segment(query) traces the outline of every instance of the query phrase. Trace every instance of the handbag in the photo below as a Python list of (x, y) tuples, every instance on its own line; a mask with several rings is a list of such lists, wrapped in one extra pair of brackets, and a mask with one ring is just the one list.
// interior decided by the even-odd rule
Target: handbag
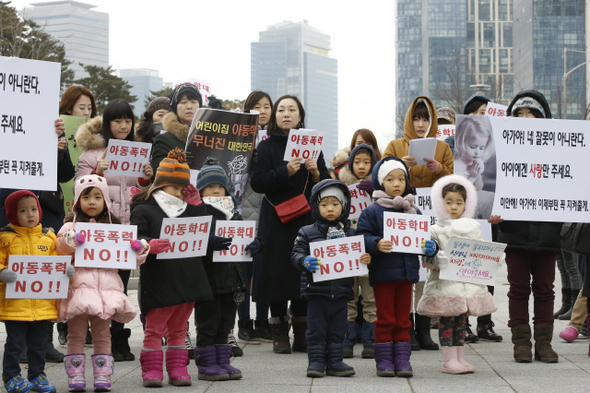
[(579, 254), (590, 255), (590, 224), (584, 223), (564, 223), (560, 232), (561, 242), (561, 248), (566, 251)]
[(311, 212), (311, 208), (305, 196), (305, 192), (309, 176), (308, 172), (304, 189), (302, 193), (283, 202), (279, 204), (273, 205), (271, 201), (265, 196), (270, 205), (274, 207), (277, 214), (282, 223), (287, 223), (307, 213)]

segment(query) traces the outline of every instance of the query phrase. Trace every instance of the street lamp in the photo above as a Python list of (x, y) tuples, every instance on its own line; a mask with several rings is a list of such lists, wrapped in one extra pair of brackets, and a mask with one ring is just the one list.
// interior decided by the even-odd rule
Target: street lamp
[(573, 50), (564, 47), (564, 73), (563, 77), (564, 81), (564, 119), (567, 119), (567, 80), (570, 74), (577, 69), (589, 63), (590, 60), (582, 63), (576, 66), (569, 71), (567, 71), (567, 51), (581, 53), (586, 53), (585, 51)]

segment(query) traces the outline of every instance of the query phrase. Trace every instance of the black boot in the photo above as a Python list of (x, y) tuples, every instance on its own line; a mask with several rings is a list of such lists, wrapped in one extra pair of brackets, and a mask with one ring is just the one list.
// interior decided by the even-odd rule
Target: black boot
[(571, 319), (574, 305), (580, 290), (570, 290), (570, 308), (564, 313), (560, 315), (559, 315), (558, 319), (561, 320), (569, 320)]
[(239, 342), (249, 344), (260, 344), (260, 340), (254, 331), (253, 320), (249, 319), (250, 320), (238, 320), (238, 338)]
[(60, 346), (64, 348), (67, 347), (67, 342), (68, 326), (67, 322), (61, 322), (57, 324), (58, 338)]
[(438, 350), (439, 348), (438, 344), (433, 341), (430, 336), (430, 317), (420, 315), (416, 313), (415, 317), (416, 337), (421, 349), (428, 350)]
[(308, 344), (305, 334), (307, 327), (307, 317), (299, 316), (295, 317), (295, 315), (292, 319), (292, 325), (294, 338), (292, 346), (292, 352), (307, 352), (307, 348)]
[[(562, 288), (561, 293), (562, 291), (562, 304), (560, 309), (553, 314), (554, 319), (559, 319), (560, 315), (564, 314), (570, 310), (572, 306), (572, 299), (571, 290), (568, 288)], [(577, 293), (576, 296), (577, 298)], [(574, 300), (575, 302), (575, 297)]]
[(53, 363), (59, 363), (63, 362), (65, 355), (61, 352), (54, 348), (53, 341), (53, 331), (54, 323), (49, 323), (47, 332), (46, 353), (45, 358), (46, 362)]
[(411, 352), (412, 351), (419, 351), (420, 349), (420, 344), (417, 339), (416, 337), (415, 324), (414, 322), (415, 318), (415, 314), (411, 312), (409, 317), (411, 324), (411, 328), (409, 333), (410, 337)]

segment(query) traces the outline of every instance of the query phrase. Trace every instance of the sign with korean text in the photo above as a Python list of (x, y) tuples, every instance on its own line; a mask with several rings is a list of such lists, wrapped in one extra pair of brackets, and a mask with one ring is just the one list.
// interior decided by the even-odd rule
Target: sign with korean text
[(368, 274), (368, 269), (367, 265), (360, 262), (361, 255), (365, 253), (364, 236), (352, 236), (343, 238), (333, 239), (317, 242), (309, 243), (311, 255), (320, 259), (321, 264), (313, 275), (314, 282), (318, 282), (336, 279), (359, 276)]
[(25, 255), (9, 255), (7, 268), (17, 273), (17, 278), (15, 282), (6, 284), (6, 293), (5, 297), (8, 299), (62, 299), (67, 298), (68, 292), (69, 279), (66, 274), (66, 270), (71, 262), (71, 256), (47, 256)]
[(110, 138), (105, 159), (109, 161), (109, 167), (104, 172), (105, 174), (135, 177), (145, 177), (143, 169), (144, 164), (149, 162), (152, 145), (151, 143), (145, 143)]
[(311, 129), (291, 129), (289, 133), (287, 145), (285, 150), (284, 161), (289, 161), (294, 158), (300, 158), (302, 164), (308, 159), (318, 160), (320, 154), (323, 141), (325, 136), (325, 132)]
[(490, 101), (487, 105), (486, 110), (486, 115), (488, 116), (505, 117), (506, 115), (507, 110), (507, 106), (496, 103)]
[(451, 237), (448, 242), (445, 248), (445, 253), (449, 260), (449, 265), (440, 270), (440, 278), (447, 280), (457, 281), (488, 285), (494, 285), (497, 270), (503, 257), (506, 244), (490, 242), (482, 240), (478, 240), (459, 237)]
[(249, 251), (244, 250), (248, 245), (254, 241), (256, 232), (256, 221), (226, 220), (218, 220), (216, 223), (215, 235), (221, 237), (232, 238), (232, 242), (230, 246), (229, 250), (213, 251), (213, 262), (248, 262), (253, 261)]
[(157, 259), (174, 259), (192, 257), (206, 256), (212, 216), (206, 216), (204, 217), (166, 218), (163, 219), (161, 228), (160, 239), (170, 239), (171, 248), (168, 251), (157, 254)]
[(384, 212), (383, 222), (384, 234), (383, 239), (393, 242), (393, 247), (391, 252), (398, 252), (414, 254), (423, 254), (422, 247), (422, 240), (430, 240), (429, 228), (430, 218), (429, 216), (389, 212)]
[(0, 151), (0, 182), (3, 188), (28, 189), (56, 191), (57, 185), (58, 138), (53, 124), (58, 114), (61, 69), (59, 63), (0, 56), (0, 133), (2, 137), (2, 147)]
[(105, 224), (88, 223), (76, 223), (76, 231), (85, 235), (85, 242), (83, 245), (76, 247), (75, 260), (75, 265), (80, 267), (101, 268), (107, 268), (127, 270), (132, 270), (137, 268), (136, 254), (131, 247), (131, 241), (137, 239), (137, 227), (133, 225)]
[(456, 135), (455, 134), (455, 125), (451, 125), (445, 124), (447, 125), (439, 125), (437, 131), (436, 135), (436, 139), (443, 141), (450, 136)]
[(371, 198), (367, 192), (363, 190), (356, 188), (357, 184), (348, 186), (351, 197), (351, 204), (349, 216), (350, 220), (359, 218), (362, 211), (372, 204)]

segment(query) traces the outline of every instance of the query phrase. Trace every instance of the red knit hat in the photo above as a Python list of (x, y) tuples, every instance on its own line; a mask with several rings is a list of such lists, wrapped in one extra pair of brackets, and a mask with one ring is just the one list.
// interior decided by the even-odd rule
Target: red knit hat
[(42, 210), (40, 206), (39, 201), (35, 194), (29, 191), (25, 190), (20, 190), (12, 193), (6, 198), (5, 203), (6, 216), (8, 221), (12, 224), (16, 226), (21, 226), (18, 219), (18, 204), (21, 199), (26, 196), (30, 196), (35, 198), (39, 212), (39, 222), (42, 218)]

